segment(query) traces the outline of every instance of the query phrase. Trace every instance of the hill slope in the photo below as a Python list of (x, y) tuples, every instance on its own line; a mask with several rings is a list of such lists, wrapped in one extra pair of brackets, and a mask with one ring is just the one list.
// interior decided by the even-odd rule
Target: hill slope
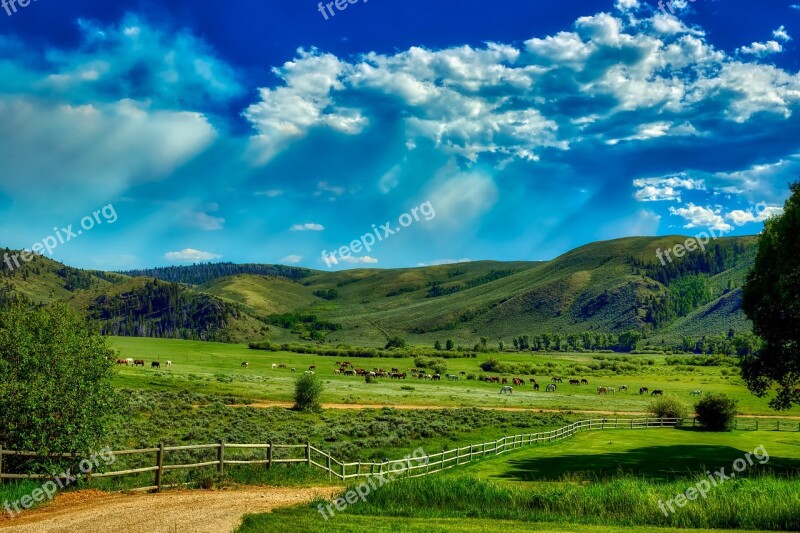
[[(170, 281), (72, 269), (40, 257), (14, 272), (0, 271), (0, 301), (22, 295), (35, 303), (64, 299), (100, 323), (104, 331), (118, 334), (243, 341), (267, 338), (281, 342), (302, 337), (354, 344), (383, 345), (390, 336), (399, 336), (415, 344), (447, 339), (471, 346), (482, 336), (508, 342), (512, 337), (545, 333), (575, 334), (585, 332), (622, 333), (631, 330), (643, 331), (660, 340), (750, 330), (750, 326), (740, 309), (741, 287), (754, 259), (756, 237), (724, 238), (671, 263), (660, 264), (655, 253), (686, 240), (683, 236), (629, 238), (586, 245), (547, 262), (479, 262), (406, 269), (364, 269), (330, 272), (266, 265), (200, 265), (132, 272), (127, 274), (147, 273)], [(188, 284), (168, 282), (184, 280)]]

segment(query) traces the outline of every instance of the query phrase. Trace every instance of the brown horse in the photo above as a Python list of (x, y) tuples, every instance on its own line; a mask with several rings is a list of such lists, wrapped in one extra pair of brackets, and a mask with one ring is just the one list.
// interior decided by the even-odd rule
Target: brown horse
[(158, 361), (153, 361), (151, 364), (151, 368), (159, 368), (160, 370), (160, 362)]
[(589, 383), (587, 379), (581, 379), (581, 385), (589, 385)]
[(649, 391), (650, 390), (646, 387), (641, 387), (639, 392), (641, 396), (642, 395), (647, 394)]
[(653, 390), (651, 394), (651, 396), (663, 396), (664, 392), (663, 390)]
[(133, 361), (134, 366), (138, 366), (145, 367), (145, 362), (146, 361), (138, 359), (140, 360), (134, 360), (134, 363)]
[(116, 364), (119, 365), (124, 365), (128, 366), (128, 360), (126, 359), (118, 359)]
[(572, 385), (580, 386), (580, 381), (576, 379), (571, 379), (570, 381), (569, 379), (569, 384)]

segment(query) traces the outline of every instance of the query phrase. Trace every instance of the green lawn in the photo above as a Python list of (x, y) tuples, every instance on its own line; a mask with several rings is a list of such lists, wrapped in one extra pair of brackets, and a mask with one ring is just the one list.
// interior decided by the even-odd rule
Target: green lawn
[(581, 433), (556, 445), (527, 448), (505, 454), (498, 458), (479, 462), (458, 471), (480, 479), (508, 481), (555, 481), (562, 480), (577, 481), (602, 479), (623, 474), (630, 474), (653, 479), (670, 479), (696, 476), (698, 472), (725, 467), (728, 471), (735, 460), (763, 445), (770, 457), (765, 467), (781, 473), (800, 473), (800, 439), (797, 434), (759, 431), (736, 431), (728, 433), (714, 433), (683, 429), (654, 429), (650, 430), (621, 430)]
[[(112, 336), (111, 342), (124, 357), (143, 358), (148, 362), (146, 369), (121, 367), (114, 382), (118, 386), (138, 389), (187, 390), (211, 394), (225, 394), (258, 401), (291, 401), (295, 375), (289, 370), (292, 366), (300, 373), (313, 364), (327, 386), (322, 400), (327, 403), (446, 406), (451, 407), (507, 407), (539, 409), (593, 410), (626, 413), (646, 411), (651, 398), (637, 394), (640, 386), (647, 386), (650, 390), (661, 389), (691, 402), (689, 393), (695, 389), (725, 393), (738, 398), (742, 413), (772, 415), (766, 400), (751, 395), (730, 367), (678, 367), (666, 365), (664, 357), (645, 355), (629, 357), (642, 363), (620, 375), (609, 370), (574, 372), (575, 365), (582, 367), (596, 362), (591, 354), (493, 354), (503, 362), (535, 364), (544, 370), (536, 376), (507, 376), (524, 378), (526, 382), (533, 377), (543, 385), (553, 376), (587, 378), (591, 386), (576, 387), (563, 383), (555, 393), (534, 392), (531, 386), (517, 387), (512, 395), (499, 395), (500, 386), (461, 378), (456, 382), (432, 382), (414, 379), (400, 380), (380, 379), (378, 384), (366, 385), (361, 378), (333, 375), (335, 363), (339, 358), (291, 353), (249, 350), (245, 345)], [(414, 367), (414, 358), (353, 359), (353, 364), (370, 370), (374, 367), (408, 369)], [(448, 373), (481, 374), (479, 364), (490, 356), (484, 355), (476, 359), (448, 359)], [(596, 386), (618, 387), (628, 385), (631, 392), (600, 398), (596, 393)], [(154, 360), (174, 362), (171, 368), (151, 369), (148, 363)], [(271, 364), (288, 364), (288, 369), (272, 369)], [(800, 408), (796, 407), (787, 414), (800, 415)], [(250, 363), (249, 369), (241, 367), (243, 360)]]

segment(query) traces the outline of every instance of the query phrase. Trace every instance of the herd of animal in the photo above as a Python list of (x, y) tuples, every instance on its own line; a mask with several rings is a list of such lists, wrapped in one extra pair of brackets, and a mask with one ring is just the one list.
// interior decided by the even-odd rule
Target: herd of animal
[[(442, 381), (441, 373), (430, 374), (415, 368), (402, 372), (397, 368), (393, 368), (389, 371), (376, 367), (371, 371), (361, 368), (356, 368), (348, 361), (340, 362), (335, 363), (334, 375), (358, 376), (375, 378), (382, 377), (388, 377), (392, 379), (407, 379), (409, 375), (413, 378), (434, 381)], [(500, 394), (512, 394), (514, 386), (520, 387), (525, 385), (525, 380), (517, 377), (512, 378), (493, 376), (481, 376), (480, 380), (485, 382), (503, 384)], [(623, 385), (618, 388), (607, 386), (596, 387), (597, 395), (617, 394), (615, 392), (626, 392), (630, 389), (627, 385)], [(141, 359), (126, 358), (117, 360), (117, 365), (145, 367), (146, 363)], [(554, 375), (545, 388), (545, 392), (557, 392), (557, 384), (563, 384), (563, 378)], [(648, 387), (640, 387), (639, 395), (664, 396), (664, 390), (658, 389), (650, 391)], [(290, 369), (293, 374), (298, 370), (283, 363), (272, 363), (271, 370)], [(589, 380), (585, 379), (569, 379), (568, 384), (574, 386), (589, 386)], [(458, 381), (460, 377), (465, 376), (467, 372), (461, 371), (460, 375), (452, 374), (445, 374), (445, 379), (449, 381)], [(533, 386), (533, 391), (540, 391), (540, 386), (534, 378), (529, 378), (529, 384)], [(317, 369), (316, 365), (311, 365), (305, 374), (315, 374)], [(160, 368), (162, 364), (158, 361), (151, 361), (151, 368)], [(701, 396), (703, 391), (697, 390), (690, 391), (690, 396)], [(243, 361), (240, 366), (248, 369), (251, 363)], [(172, 360), (164, 362), (166, 367), (172, 367)], [(510, 378), (513, 386), (509, 385)], [(800, 393), (800, 389), (794, 392)]]
[[(137, 366), (146, 367), (146, 361), (142, 359), (124, 358), (126, 359), (118, 359), (116, 363), (119, 367), (121, 365), (130, 366)], [(160, 370), (161, 365), (160, 361), (151, 361), (151, 368), (159, 368)], [(168, 360), (164, 363), (166, 367), (172, 367), (172, 361)]]

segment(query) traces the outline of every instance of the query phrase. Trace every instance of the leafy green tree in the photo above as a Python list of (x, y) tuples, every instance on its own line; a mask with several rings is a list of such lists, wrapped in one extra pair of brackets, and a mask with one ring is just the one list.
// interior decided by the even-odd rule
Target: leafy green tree
[(753, 269), (749, 274), (743, 292), (742, 308), (753, 324), (754, 332), (764, 341), (761, 349), (754, 355), (742, 358), (743, 377), (749, 389), (762, 398), (777, 384), (777, 395), (769, 403), (774, 410), (787, 410), (794, 404), (800, 404), (800, 393), (797, 388), (800, 378), (800, 180), (790, 186), (792, 194), (785, 204), (784, 213), (767, 221), (759, 239), (758, 250)]
[(321, 380), (314, 374), (303, 374), (297, 378), (295, 385), (295, 404), (294, 409), (301, 411), (321, 411), (321, 407), (320, 398), (323, 391), (323, 385)]
[(446, 342), (446, 350), (448, 351), (452, 351), (454, 348), (454, 341), (451, 339), (447, 339)]
[(65, 305), (59, 304), (50, 307), (30, 308), (15, 306), (0, 315), (0, 411), (3, 419), (0, 425), (0, 443), (5, 448), (43, 453), (52, 452), (68, 452), (86, 454), (100, 446), (105, 433), (105, 423), (113, 405), (115, 392), (111, 384), (114, 366), (112, 350), (108, 346), (105, 338), (88, 325), (87, 321)]
[(442, 350), (442, 346), (441, 341), (437, 340), (436, 340), (434, 344), (434, 349), (438, 351)]
[(688, 415), (689, 407), (679, 399), (673, 396), (665, 396), (659, 397), (652, 401), (649, 407), (649, 411), (659, 418), (671, 418), (684, 419)]
[(405, 348), (406, 344), (406, 341), (400, 337), (396, 336), (389, 339), (385, 347), (386, 349), (393, 348)]

